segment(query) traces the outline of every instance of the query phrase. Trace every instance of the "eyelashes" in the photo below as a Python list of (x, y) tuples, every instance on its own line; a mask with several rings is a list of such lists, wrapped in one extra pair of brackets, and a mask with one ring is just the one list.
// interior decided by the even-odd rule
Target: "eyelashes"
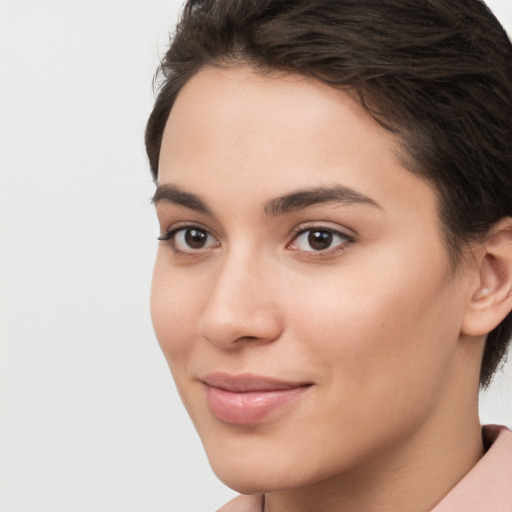
[(345, 246), (354, 240), (347, 235), (331, 228), (321, 227), (311, 227), (309, 228), (302, 228), (297, 231), (294, 238), (287, 248), (304, 252), (313, 253), (328, 253)]
[[(286, 249), (304, 254), (310, 257), (323, 257), (333, 255), (345, 250), (354, 242), (354, 238), (341, 231), (326, 226), (314, 225), (306, 226), (302, 225), (294, 230), (292, 240), (286, 245)], [(175, 254), (183, 256), (200, 256), (211, 250), (221, 246), (220, 241), (205, 228), (199, 225), (191, 224), (178, 226), (160, 235), (158, 240), (169, 245)]]
[(178, 254), (193, 253), (220, 246), (220, 242), (211, 234), (205, 229), (200, 226), (193, 225), (183, 226), (171, 230), (157, 237), (159, 241), (167, 242), (174, 251)]

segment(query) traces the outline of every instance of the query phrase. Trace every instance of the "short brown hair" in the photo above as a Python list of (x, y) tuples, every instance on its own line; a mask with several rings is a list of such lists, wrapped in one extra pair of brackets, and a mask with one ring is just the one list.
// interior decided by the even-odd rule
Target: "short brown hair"
[[(395, 134), (401, 142), (406, 168), (432, 182), (438, 193), (440, 215), (447, 249), (454, 264), (458, 262), (465, 243), (483, 236), (500, 218), (512, 216), (512, 46), (503, 28), (481, 0), (257, 0), (189, 0), (159, 70), (160, 88), (146, 131), (146, 146), (153, 178), (157, 181), (159, 154), (164, 128), (174, 102), (183, 85), (204, 66), (228, 66), (245, 63), (262, 72), (275, 69), (311, 76), (353, 94), (381, 125)], [(481, 385), (486, 387), (506, 352), (512, 330), (511, 313), (488, 335), (481, 368)]]

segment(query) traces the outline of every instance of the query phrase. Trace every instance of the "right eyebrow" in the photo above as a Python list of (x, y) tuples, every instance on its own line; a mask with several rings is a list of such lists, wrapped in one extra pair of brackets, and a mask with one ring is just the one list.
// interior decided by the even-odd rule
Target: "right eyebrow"
[(299, 190), (292, 192), (268, 201), (264, 206), (264, 212), (270, 216), (277, 216), (304, 209), (326, 203), (353, 204), (363, 204), (378, 208), (382, 208), (379, 204), (369, 197), (351, 188), (336, 184), (331, 186), (325, 186)]
[(210, 210), (199, 196), (185, 191), (174, 185), (162, 184), (164, 185), (158, 185), (155, 193), (152, 198), (152, 203), (156, 205), (160, 203), (170, 203), (192, 209), (204, 214), (212, 215)]

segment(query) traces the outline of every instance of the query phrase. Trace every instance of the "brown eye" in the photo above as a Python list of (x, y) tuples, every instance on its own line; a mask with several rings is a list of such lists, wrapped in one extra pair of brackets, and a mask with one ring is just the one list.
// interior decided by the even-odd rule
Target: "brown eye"
[(205, 229), (197, 226), (189, 226), (172, 230), (165, 234), (160, 236), (158, 240), (165, 242), (177, 253), (192, 253), (220, 246), (219, 241)]
[(204, 230), (199, 229), (195, 228), (188, 228), (184, 230), (184, 240), (186, 244), (189, 248), (196, 249), (200, 249), (204, 247), (207, 242), (208, 238), (208, 233)]
[(328, 252), (337, 249), (342, 249), (353, 241), (351, 237), (336, 230), (318, 227), (320, 228), (312, 228), (301, 230), (297, 235), (289, 247), (291, 249), (312, 253), (317, 252)]
[(319, 230), (310, 230), (308, 237), (308, 243), (311, 248), (316, 251), (327, 250), (331, 245), (333, 240), (333, 236), (332, 232)]

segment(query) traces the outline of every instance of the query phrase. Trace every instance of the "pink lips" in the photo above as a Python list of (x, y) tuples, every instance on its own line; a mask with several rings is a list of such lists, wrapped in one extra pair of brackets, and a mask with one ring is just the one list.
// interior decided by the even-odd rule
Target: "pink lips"
[(247, 375), (233, 376), (221, 373), (211, 373), (200, 379), (205, 385), (207, 401), (212, 412), (218, 419), (227, 423), (239, 425), (254, 425), (261, 422), (275, 410), (297, 398), (309, 388), (310, 384), (306, 383), (287, 382), (253, 375)]

